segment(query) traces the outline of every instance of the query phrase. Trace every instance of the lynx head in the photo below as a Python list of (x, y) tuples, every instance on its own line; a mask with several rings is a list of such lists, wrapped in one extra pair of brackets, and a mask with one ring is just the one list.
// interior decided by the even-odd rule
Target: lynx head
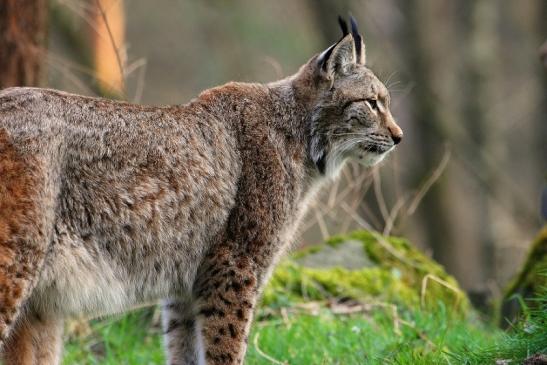
[(386, 87), (366, 65), (365, 47), (355, 21), (351, 16), (351, 33), (342, 17), (339, 21), (343, 34), (342, 38), (323, 52), (315, 56), (300, 70), (293, 84), (297, 94), (304, 95), (309, 113), (308, 124), (309, 138), (308, 155), (321, 173), (330, 176), (336, 175), (347, 159), (354, 159), (366, 166), (371, 166), (379, 162), (401, 141), (403, 133), (390, 113), (390, 96)]

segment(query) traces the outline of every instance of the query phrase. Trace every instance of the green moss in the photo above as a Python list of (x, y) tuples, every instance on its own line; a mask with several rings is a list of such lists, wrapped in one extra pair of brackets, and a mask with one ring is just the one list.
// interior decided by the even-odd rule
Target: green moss
[(539, 274), (547, 272), (547, 225), (540, 232), (532, 244), (531, 248), (524, 265), (519, 273), (510, 284), (506, 292), (506, 297), (510, 296), (520, 291), (525, 292), (527, 297), (535, 297), (540, 290), (540, 288), (547, 286), (547, 276)]
[(415, 308), (422, 305), (427, 307), (441, 303), (448, 307), (454, 307), (456, 313), (466, 313), (469, 306), (468, 301), (455, 280), (445, 272), (441, 266), (424, 255), (403, 238), (384, 237), (375, 232), (356, 231), (348, 235), (332, 237), (324, 245), (314, 246), (313, 250), (308, 249), (305, 253), (300, 252), (295, 254), (296, 259), (319, 251), (327, 245), (335, 248), (348, 241), (360, 241), (363, 245), (363, 254), (376, 265), (355, 270), (340, 267), (330, 268), (312, 268), (303, 266), (296, 262), (294, 257), (281, 263), (273, 275), (264, 293), (264, 304), (272, 306), (283, 306), (293, 302), (325, 299), (332, 297), (349, 297), (357, 299), (386, 301), (410, 308)]
[(534, 307), (538, 293), (544, 293), (547, 283), (547, 226), (544, 226), (532, 244), (528, 255), (522, 268), (516, 277), (510, 283), (504, 294), (501, 313), (501, 324), (504, 325), (507, 319), (512, 320), (520, 314), (523, 310), (526, 311), (528, 307)]

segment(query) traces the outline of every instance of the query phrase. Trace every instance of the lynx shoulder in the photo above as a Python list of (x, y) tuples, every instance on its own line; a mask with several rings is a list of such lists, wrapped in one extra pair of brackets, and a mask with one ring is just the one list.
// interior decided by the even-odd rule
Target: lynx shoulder
[(242, 364), (245, 353), (248, 332), (259, 293), (273, 266), (290, 242), (310, 195), (325, 181), (333, 178), (349, 158), (370, 166), (382, 160), (403, 137), (390, 112), (388, 91), (365, 64), (365, 47), (353, 19), (350, 33), (344, 24), (342, 38), (325, 51), (312, 57), (294, 76), (269, 84), (231, 83), (206, 91), (186, 105), (154, 107), (80, 96), (48, 89), (14, 88), (0, 91), (0, 338), (5, 364), (58, 364), (61, 357), (63, 320), (75, 316), (96, 316), (123, 311), (139, 305), (162, 301), (168, 364)]

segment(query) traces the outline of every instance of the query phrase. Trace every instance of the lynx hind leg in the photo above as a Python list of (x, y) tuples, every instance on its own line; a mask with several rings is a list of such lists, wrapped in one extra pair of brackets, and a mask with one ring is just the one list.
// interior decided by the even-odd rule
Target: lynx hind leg
[(162, 316), (164, 335), (164, 339), (167, 356), (167, 365), (198, 365), (205, 364), (199, 326), (196, 317), (195, 309), (193, 301), (189, 299), (183, 300), (169, 300), (164, 302)]
[(198, 288), (199, 304), (199, 314), (205, 354), (207, 364), (243, 364), (245, 354), (247, 346), (247, 339), (253, 315), (253, 311), (258, 293), (258, 282), (256, 273), (251, 264), (243, 255), (238, 256), (220, 253), (212, 257), (205, 271), (210, 274), (200, 279), (200, 283)]
[(25, 315), (21, 315), (10, 336), (6, 342), (3, 355), (4, 365), (56, 365), (60, 363), (62, 350), (62, 337), (63, 321), (55, 319), (44, 319), (37, 316)]
[(46, 174), (46, 158), (28, 153), (22, 155), (9, 141), (5, 132), (0, 128), (0, 350), (2, 343), (6, 340), (22, 306), (28, 297), (43, 263), (53, 224), (54, 209), (53, 204), (54, 199), (52, 188), (47, 183), (55, 178)]

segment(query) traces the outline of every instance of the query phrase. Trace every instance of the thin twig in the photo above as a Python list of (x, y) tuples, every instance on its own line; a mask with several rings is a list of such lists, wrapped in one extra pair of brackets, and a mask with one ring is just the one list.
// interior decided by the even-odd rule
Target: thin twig
[(390, 244), (387, 241), (382, 235), (374, 231), (369, 232), (374, 236), (379, 244), (389, 253), (400, 261), (414, 268), (419, 269), (419, 266), (415, 263), (409, 260), (401, 254)]
[(381, 230), (384, 225), (380, 220), (380, 219), (376, 213), (372, 211), (368, 205), (369, 204), (364, 204), (359, 208), (363, 211), (363, 216), (367, 218), (367, 221), (370, 221), (372, 227), (377, 231)]
[(328, 207), (332, 209), (334, 206), (337, 199), (337, 194), (340, 183), (340, 179), (337, 179), (333, 186), (330, 190), (329, 195), (327, 202)]
[(406, 198), (405, 196), (401, 196), (396, 202), (392, 208), (389, 215), (384, 227), (383, 233), (384, 237), (390, 235), (392, 229), (397, 218), (399, 212), (406, 202)]
[(421, 201), (425, 195), (429, 190), (434, 183), (438, 180), (444, 171), (450, 159), (451, 154), (450, 150), (448, 146), (446, 146), (445, 151), (441, 160), (439, 164), (430, 176), (424, 183), (410, 204), (407, 211), (407, 215), (411, 215), (415, 212)]
[(357, 214), (344, 202), (342, 202), (340, 206), (350, 215), (350, 217), (354, 219), (359, 225), (368, 230), (371, 230), (372, 228), (370, 225)]
[(403, 194), (401, 188), (400, 176), (399, 169), (400, 169), (399, 162), (399, 155), (395, 153), (391, 159), (391, 167), (393, 183), (395, 194), (396, 200), (399, 200)]
[[(140, 71), (137, 78), (137, 82), (133, 99), (134, 104), (135, 103), (140, 103), (143, 94), (145, 83), (145, 79), (146, 69), (147, 63), (145, 59), (141, 59), (141, 62), (134, 68), (136, 69), (140, 69)], [(129, 71), (129, 66), (128, 68), (127, 73), (127, 77), (133, 70)]]
[(51, 60), (52, 59), (46, 56), (46, 63), (50, 65), (51, 67), (56, 69), (63, 73), (63, 77), (66, 77), (70, 81), (83, 92), (89, 94), (95, 94), (83, 81), (79, 79), (77, 75), (72, 72), (69, 68), (65, 66), (59, 65)]
[(66, 6), (67, 8), (81, 18), (94, 30), (99, 34), (99, 29), (94, 21), (90, 18), (89, 13), (91, 13), (91, 7), (86, 5), (85, 2), (78, 1), (78, 3), (70, 1), (58, 0), (58, 4)]
[(382, 190), (381, 187), (381, 177), (378, 169), (376, 167), (373, 171), (374, 189), (375, 196), (383, 219), (385, 223), (388, 220), (389, 214), (385, 200), (383, 196)]
[(316, 209), (315, 212), (317, 223), (318, 224), (324, 240), (325, 240), (330, 237), (326, 224), (323, 218), (323, 215), (318, 211), (320, 210)]
[[(349, 209), (357, 215), (357, 210), (361, 202), (361, 199), (355, 198), (356, 199), (352, 199), (351, 206), (350, 204)], [(349, 228), (351, 224), (351, 220), (346, 219), (342, 227), (341, 232), (342, 233), (346, 233)]]

